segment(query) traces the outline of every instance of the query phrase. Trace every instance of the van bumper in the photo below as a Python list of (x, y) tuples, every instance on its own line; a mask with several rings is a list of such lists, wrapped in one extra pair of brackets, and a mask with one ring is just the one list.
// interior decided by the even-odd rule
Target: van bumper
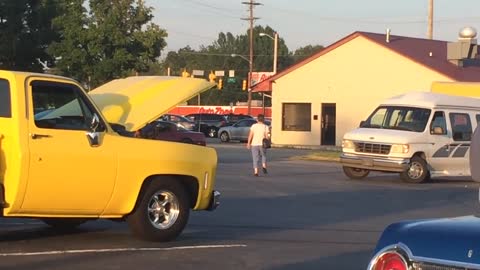
[(343, 166), (357, 168), (366, 169), (374, 171), (400, 172), (403, 172), (407, 170), (410, 162), (410, 158), (392, 158), (380, 157), (364, 156), (352, 154), (342, 153), (340, 157), (340, 162)]

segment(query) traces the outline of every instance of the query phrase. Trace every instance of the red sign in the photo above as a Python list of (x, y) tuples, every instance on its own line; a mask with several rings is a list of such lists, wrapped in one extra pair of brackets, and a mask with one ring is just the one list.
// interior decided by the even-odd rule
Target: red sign
[[(236, 114), (241, 114), (248, 115), (248, 106), (177, 106), (177, 107), (169, 111), (169, 113), (174, 114), (185, 115), (195, 113), (225, 114), (233, 113)], [(265, 107), (265, 112), (263, 107), (251, 107), (251, 115), (256, 116), (259, 114), (264, 114), (267, 118), (271, 117), (271, 107)]]

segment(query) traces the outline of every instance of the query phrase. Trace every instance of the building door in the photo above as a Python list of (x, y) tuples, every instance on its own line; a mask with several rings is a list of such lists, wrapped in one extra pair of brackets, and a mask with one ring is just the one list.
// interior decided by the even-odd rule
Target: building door
[(322, 107), (321, 110), (322, 114), (321, 121), (321, 145), (335, 145), (336, 137), (336, 103), (322, 103)]

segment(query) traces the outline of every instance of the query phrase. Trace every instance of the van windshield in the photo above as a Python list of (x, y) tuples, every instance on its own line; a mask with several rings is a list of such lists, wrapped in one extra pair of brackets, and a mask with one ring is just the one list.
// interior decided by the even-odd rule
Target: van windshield
[(372, 113), (366, 121), (362, 123), (361, 128), (372, 128), (391, 129), (409, 131), (418, 132), (422, 132), (424, 131), (428, 121), (431, 113), (430, 109), (417, 108), (413, 107), (387, 106), (380, 106)]

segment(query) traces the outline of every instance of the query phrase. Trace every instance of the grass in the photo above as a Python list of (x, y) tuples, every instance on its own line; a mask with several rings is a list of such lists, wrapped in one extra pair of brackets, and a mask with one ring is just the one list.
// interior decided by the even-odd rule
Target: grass
[(340, 153), (342, 152), (336, 151), (322, 151), (318, 150), (320, 151), (313, 151), (310, 153), (306, 155), (301, 156), (297, 156), (290, 158), (293, 160), (303, 160), (322, 161), (333, 161), (337, 162), (339, 161)]

